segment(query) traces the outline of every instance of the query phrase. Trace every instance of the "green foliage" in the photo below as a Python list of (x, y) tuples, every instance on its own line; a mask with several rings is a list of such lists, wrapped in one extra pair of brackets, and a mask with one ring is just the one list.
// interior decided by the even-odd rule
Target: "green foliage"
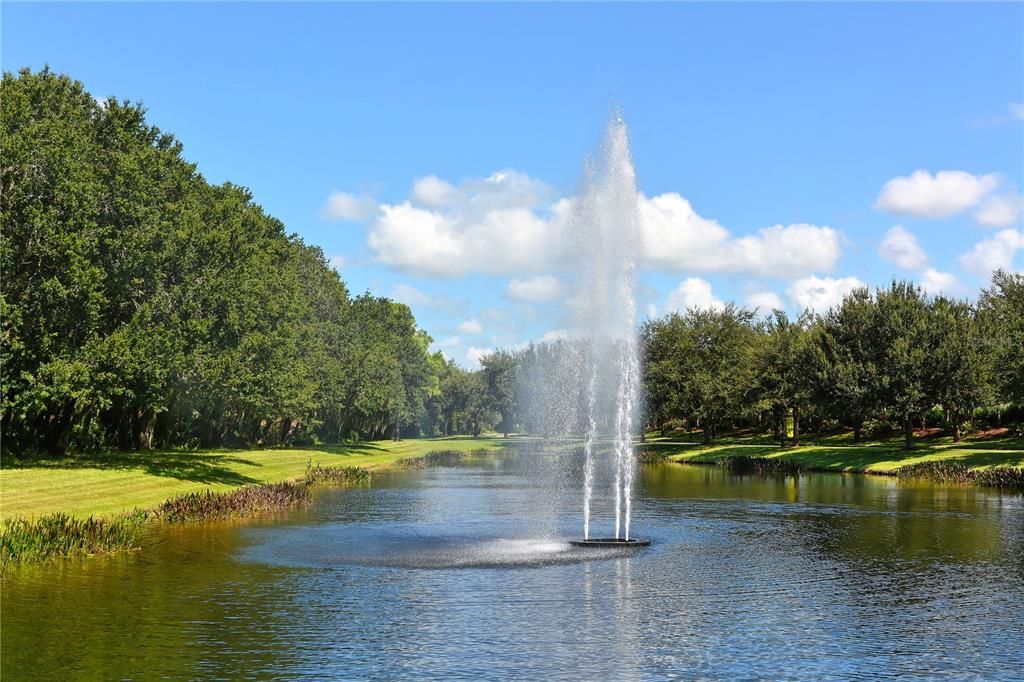
[(311, 461), (307, 466), (304, 477), (304, 482), (308, 485), (347, 485), (351, 484), (364, 485), (369, 484), (371, 480), (371, 472), (366, 468), (355, 466), (327, 466), (313, 465)]
[(138, 548), (141, 536), (141, 528), (147, 516), (142, 512), (122, 515), (111, 519), (90, 517), (82, 520), (60, 512), (34, 519), (16, 518), (5, 522), (0, 530), (0, 567), (13, 562), (37, 561), (53, 557), (67, 557), (82, 554), (99, 554)]
[(798, 444), (801, 414), (820, 428), (837, 422), (853, 428), (855, 443), (868, 427), (874, 431), (903, 427), (905, 448), (913, 448), (913, 425), (926, 417), (945, 424), (959, 441), (961, 428), (980, 407), (1019, 401), (1024, 352), (1024, 276), (995, 273), (992, 288), (984, 293), (977, 308), (963, 301), (927, 296), (911, 282), (899, 281), (873, 293), (863, 288), (849, 293), (839, 305), (818, 317), (806, 314), (794, 323), (779, 311), (761, 324), (732, 307), (722, 311), (690, 311), (647, 322), (643, 328), (646, 394), (650, 424), (657, 426), (688, 424), (702, 429), (708, 441), (719, 424), (763, 430), (770, 423), (780, 441), (785, 442), (787, 419), (792, 418), (794, 444)]
[(247, 446), (338, 441), (354, 432), (368, 438), (434, 429), (424, 422), (427, 401), (440, 390), (427, 335), (417, 328), (408, 306), (366, 294), (353, 300), (318, 248), (308, 246), (255, 204), (248, 190), (234, 185), (211, 186), (182, 155), (182, 145), (148, 123), (141, 105), (111, 99), (100, 104), (75, 81), (51, 71), (5, 73), (0, 88), (3, 163), (0, 196), (3, 224), (0, 236), (0, 313), (3, 319), (0, 376), (4, 387), (0, 416), (7, 452), (44, 451), (51, 453), (186, 446)]
[(306, 504), (311, 498), (307, 486), (289, 482), (253, 485), (222, 493), (209, 491), (185, 494), (166, 501), (154, 510), (156, 518), (169, 522), (179, 522), (222, 519), (255, 513), (282, 510)]

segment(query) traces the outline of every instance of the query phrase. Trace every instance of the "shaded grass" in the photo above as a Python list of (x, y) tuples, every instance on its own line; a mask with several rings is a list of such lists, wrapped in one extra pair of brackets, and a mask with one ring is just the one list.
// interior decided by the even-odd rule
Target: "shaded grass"
[(147, 517), (146, 512), (136, 512), (109, 519), (91, 517), (84, 519), (72, 517), (65, 513), (59, 512), (35, 519), (18, 518), (5, 522), (0, 530), (0, 567), (19, 562), (38, 561), (56, 557), (67, 557), (82, 554), (99, 554), (134, 549), (140, 546), (141, 531)]

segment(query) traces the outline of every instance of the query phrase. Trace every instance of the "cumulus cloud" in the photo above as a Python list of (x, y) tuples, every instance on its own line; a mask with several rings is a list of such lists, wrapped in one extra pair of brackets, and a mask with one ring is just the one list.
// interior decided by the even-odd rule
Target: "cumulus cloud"
[(483, 329), (481, 324), (476, 319), (469, 319), (460, 323), (457, 328), (457, 331), (462, 334), (476, 335), (482, 333)]
[(701, 278), (691, 277), (682, 281), (675, 290), (670, 293), (667, 302), (667, 309), (680, 312), (684, 312), (689, 309), (710, 309), (719, 310), (725, 307), (725, 303), (713, 294), (711, 285), (708, 281)]
[(929, 261), (927, 256), (921, 247), (915, 235), (900, 225), (896, 225), (887, 232), (878, 249), (879, 254), (886, 260), (895, 264), (901, 268), (915, 270), (922, 269), (928, 266)]
[(344, 192), (334, 192), (329, 195), (325, 204), (321, 209), (321, 217), (329, 220), (352, 221), (360, 221), (365, 220), (373, 216), (377, 209), (377, 203), (371, 196), (364, 194), (358, 196)]
[(412, 198), (417, 204), (433, 207), (443, 206), (455, 192), (454, 186), (447, 182), (433, 175), (431, 175), (420, 179), (415, 182), (412, 191)]
[(841, 302), (844, 296), (856, 288), (863, 287), (864, 283), (856, 277), (835, 278), (827, 277), (820, 278), (813, 275), (794, 281), (786, 290), (787, 295), (795, 307), (801, 310), (809, 309), (817, 312), (822, 313)]
[(564, 329), (553, 329), (543, 334), (541, 338), (541, 342), (551, 342), (568, 339), (568, 331)]
[(977, 242), (972, 249), (961, 256), (960, 261), (964, 268), (980, 277), (987, 277), (994, 271), (998, 269), (1010, 270), (1017, 251), (1024, 248), (1024, 232), (1014, 229), (1006, 229), (998, 232), (994, 237)]
[(741, 272), (770, 277), (788, 277), (811, 272), (832, 270), (841, 254), (841, 234), (831, 227), (806, 224), (778, 225), (763, 228), (753, 235), (735, 237), (717, 221), (699, 216), (686, 199), (676, 193), (666, 193), (650, 198), (640, 195), (640, 204), (642, 251), (645, 261), (654, 267), (705, 272)]
[(559, 296), (562, 291), (562, 285), (556, 277), (548, 275), (542, 275), (527, 279), (514, 279), (509, 282), (506, 288), (506, 294), (511, 300), (522, 302), (541, 302), (550, 300)]
[(957, 277), (951, 273), (941, 272), (932, 268), (927, 268), (920, 274), (920, 282), (921, 286), (927, 293), (935, 295), (939, 294), (954, 295), (961, 293), (963, 288)]
[(1013, 119), (1020, 120), (1024, 120), (1024, 102), (1016, 102), (1008, 104), (1008, 109)]
[(986, 227), (1010, 227), (1019, 223), (1021, 214), (1024, 209), (1024, 195), (1010, 193), (992, 196), (983, 202), (975, 213), (975, 218), (978, 223)]
[(328, 258), (328, 266), (332, 269), (338, 272), (342, 269), (345, 263), (345, 258), (341, 255), (335, 255)]
[(404, 284), (398, 284), (393, 287), (391, 294), (392, 299), (410, 306), (441, 308), (451, 307), (452, 301), (442, 296), (431, 296), (410, 285)]
[(657, 306), (653, 303), (648, 303), (646, 307), (646, 314), (648, 318), (653, 319), (657, 317)]
[(391, 205), (382, 205), (375, 221), (370, 226), (367, 242), (378, 261), (405, 271), (434, 276), (458, 276), (472, 271), (499, 274), (536, 270), (552, 262), (560, 249), (551, 208), (545, 202), (551, 193), (545, 184), (514, 171), (501, 171), (481, 180), (467, 181), (456, 188), (434, 177), (418, 181), (414, 187), (413, 200)]
[(775, 293), (771, 291), (754, 292), (746, 297), (745, 302), (747, 308), (758, 310), (759, 312), (766, 313), (776, 309), (783, 309), (783, 304), (781, 298)]
[[(489, 274), (535, 273), (550, 269), (569, 256), (564, 226), (575, 205), (575, 197), (557, 199), (549, 186), (516, 170), (503, 170), (486, 177), (454, 184), (432, 175), (415, 181), (408, 201), (373, 206), (366, 243), (378, 261), (400, 270), (423, 275), (453, 277), (476, 271)], [(674, 192), (650, 197), (638, 195), (641, 236), (641, 254), (645, 264), (656, 268), (702, 272), (744, 272), (755, 275), (785, 278), (832, 270), (841, 254), (842, 235), (832, 227), (802, 224), (768, 226), (748, 235), (735, 235), (716, 221), (699, 215), (685, 198)], [(354, 216), (360, 211), (355, 198), (334, 199), (336, 215)]]
[(436, 346), (443, 349), (448, 349), (452, 348), (457, 347), (461, 344), (461, 338), (458, 336), (450, 336), (434, 343)]
[(888, 212), (927, 218), (947, 218), (975, 206), (999, 185), (998, 177), (993, 174), (976, 176), (964, 171), (939, 171), (933, 175), (925, 170), (916, 170), (911, 175), (893, 178), (885, 183), (875, 204), (876, 209)]
[(479, 367), (481, 358), (491, 352), (491, 350), (487, 348), (481, 348), (473, 346), (470, 346), (466, 352), (466, 359), (468, 367), (472, 369)]

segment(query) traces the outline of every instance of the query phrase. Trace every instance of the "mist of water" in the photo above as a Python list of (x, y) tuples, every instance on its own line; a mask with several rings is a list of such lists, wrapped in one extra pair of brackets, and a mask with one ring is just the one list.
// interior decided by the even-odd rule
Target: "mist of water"
[[(635, 299), (637, 254), (639, 246), (639, 219), (635, 172), (630, 152), (626, 124), (619, 115), (609, 123), (599, 155), (587, 163), (582, 186), (568, 223), (572, 243), (575, 247), (571, 264), (573, 288), (572, 303), (574, 335), (589, 345), (589, 353), (578, 353), (579, 371), (575, 372), (586, 400), (584, 451), (584, 486), (583, 499), (584, 537), (589, 539), (593, 514), (596, 459), (605, 452), (613, 456), (614, 516), (615, 537), (629, 540), (635, 460), (633, 430), (637, 421), (639, 381)], [(609, 437), (613, 440), (613, 448), (601, 450), (597, 446), (600, 439)]]

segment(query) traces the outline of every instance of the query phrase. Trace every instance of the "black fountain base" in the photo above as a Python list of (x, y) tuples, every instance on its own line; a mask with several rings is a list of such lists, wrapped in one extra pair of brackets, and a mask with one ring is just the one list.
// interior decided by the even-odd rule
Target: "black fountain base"
[(617, 548), (636, 548), (649, 546), (651, 544), (650, 540), (640, 539), (629, 539), (629, 540), (614, 538), (594, 538), (583, 540), (574, 540), (570, 541), (571, 545), (577, 547)]

